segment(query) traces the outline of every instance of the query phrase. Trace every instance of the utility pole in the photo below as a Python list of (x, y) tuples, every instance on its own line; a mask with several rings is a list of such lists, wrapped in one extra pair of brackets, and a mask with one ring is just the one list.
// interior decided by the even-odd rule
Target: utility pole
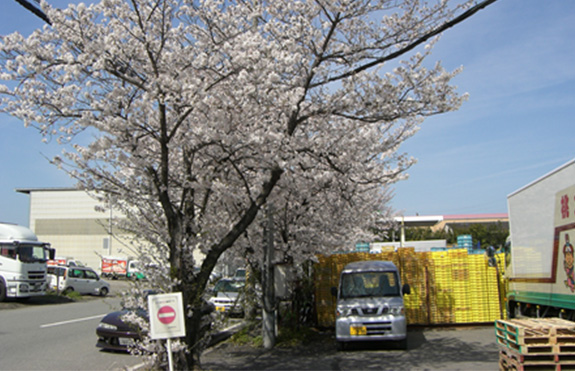
[(109, 218), (109, 231), (108, 229), (109, 235), (109, 246), (108, 244), (109, 250), (109, 254), (111, 257), (112, 253), (112, 249), (113, 229), (112, 222), (113, 224), (113, 217), (112, 200), (110, 195), (108, 195), (109, 207), (110, 211)]
[(401, 230), (400, 243), (400, 247), (404, 247), (405, 245), (405, 227), (404, 216), (402, 216), (401, 223)]
[(275, 305), (274, 270), (273, 260), (274, 258), (274, 249), (273, 206), (267, 205), (267, 225), (264, 229), (264, 250), (262, 278), (263, 302), (263, 315), (262, 326), (264, 349), (272, 349), (275, 345), (276, 336), (275, 315)]

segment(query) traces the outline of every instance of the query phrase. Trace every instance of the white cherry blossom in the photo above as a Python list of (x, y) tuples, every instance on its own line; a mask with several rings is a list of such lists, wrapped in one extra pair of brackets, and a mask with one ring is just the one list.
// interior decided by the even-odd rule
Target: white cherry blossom
[[(402, 179), (415, 160), (399, 151), (400, 144), (416, 133), (425, 117), (457, 109), (465, 99), (449, 82), (459, 71), (445, 71), (439, 62), (431, 67), (426, 62), (440, 33), (495, 1), (335, 0), (336, 1), (104, 0), (98, 3), (72, 5), (63, 11), (42, 6), (52, 23), (25, 39), (17, 33), (1, 38), (0, 47), (0, 110), (21, 119), (25, 125), (36, 127), (45, 139), (74, 144), (74, 151), (67, 151), (53, 161), (77, 179), (80, 186), (128, 216), (119, 226), (132, 232), (132, 244), (150, 262), (160, 267), (152, 281), (163, 289), (182, 291), (188, 312), (185, 356), (178, 357), (178, 369), (192, 369), (201, 348), (202, 296), (212, 270), (225, 251), (247, 257), (256, 265), (261, 257), (263, 206), (273, 204), (277, 248), (298, 266), (318, 253), (344, 247), (369, 236), (371, 227), (390, 214), (388, 186)], [(199, 273), (193, 271), (196, 251), (206, 254)]]

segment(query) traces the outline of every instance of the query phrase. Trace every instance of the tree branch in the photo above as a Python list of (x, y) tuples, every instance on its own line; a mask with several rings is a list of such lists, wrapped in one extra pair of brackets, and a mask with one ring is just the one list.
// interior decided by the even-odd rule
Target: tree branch
[(476, 5), (460, 15), (429, 32), (403, 48), (393, 53), (387, 55), (340, 75), (328, 79), (320, 83), (312, 84), (309, 88), (314, 88), (327, 83), (337, 81), (355, 75), (378, 65), (394, 59), (410, 51), (432, 38), (440, 34), (446, 30), (462, 22), (476, 13), (497, 1), (498, 0), (486, 0)]
[(44, 12), (36, 7), (32, 5), (26, 0), (14, 0), (17, 2), (21, 5), (40, 18), (44, 21), (49, 25), (51, 26), (52, 24), (50, 20)]

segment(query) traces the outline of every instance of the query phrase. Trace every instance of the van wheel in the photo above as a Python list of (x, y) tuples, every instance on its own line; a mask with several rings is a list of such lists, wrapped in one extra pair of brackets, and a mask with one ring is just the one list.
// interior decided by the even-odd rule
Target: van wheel
[(74, 291), (74, 288), (73, 287), (70, 287), (66, 288), (64, 291), (63, 289), (63, 294), (66, 295), (68, 295)]
[(337, 341), (337, 350), (340, 351), (345, 351), (347, 347), (346, 344), (347, 346), (346, 342), (341, 341)]
[(4, 283), (1, 279), (0, 281), (0, 302), (1, 302), (5, 301), (6, 297), (6, 288)]
[(108, 289), (106, 287), (102, 287), (100, 290), (100, 296), (104, 297), (105, 296), (108, 294)]

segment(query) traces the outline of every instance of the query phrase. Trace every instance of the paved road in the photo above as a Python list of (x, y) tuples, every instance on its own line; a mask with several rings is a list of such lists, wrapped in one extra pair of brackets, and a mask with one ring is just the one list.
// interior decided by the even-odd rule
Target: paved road
[(0, 370), (120, 370), (140, 362), (138, 358), (125, 354), (104, 352), (95, 347), (96, 339), (95, 329), (101, 318), (107, 313), (119, 308), (119, 298), (115, 297), (100, 298), (88, 297), (84, 301), (58, 304), (40, 304), (32, 300), (28, 303), (8, 302), (2, 303), (0, 313)]
[(202, 367), (207, 370), (378, 370), (498, 370), (499, 351), (495, 341), (495, 333), (493, 325), (471, 327), (410, 329), (408, 351), (395, 350), (392, 346), (384, 347), (380, 344), (353, 347), (350, 351), (340, 352), (336, 350), (333, 332), (321, 333), (304, 346), (285, 348), (277, 347), (269, 351), (247, 347), (234, 346), (229, 343), (223, 343), (205, 352), (202, 357)]
[[(202, 357), (202, 367), (207, 370), (431, 370), (497, 370), (499, 357), (493, 325), (466, 327), (410, 328), (408, 351), (403, 351), (377, 345), (353, 347), (350, 351), (340, 352), (336, 350), (333, 332), (328, 331), (319, 333), (305, 345), (296, 347), (277, 347), (269, 351), (260, 348), (240, 347), (225, 342), (205, 351)], [(123, 370), (127, 366), (133, 366), (142, 362), (137, 358), (126, 354), (103, 352), (95, 348), (96, 337), (95, 328), (103, 315), (119, 307), (119, 298), (109, 297), (104, 299), (88, 297), (82, 302), (57, 304), (36, 304), (33, 299), (27, 303), (9, 302), (0, 304), (0, 370)], [(127, 284), (112, 281), (113, 292), (117, 292)]]

